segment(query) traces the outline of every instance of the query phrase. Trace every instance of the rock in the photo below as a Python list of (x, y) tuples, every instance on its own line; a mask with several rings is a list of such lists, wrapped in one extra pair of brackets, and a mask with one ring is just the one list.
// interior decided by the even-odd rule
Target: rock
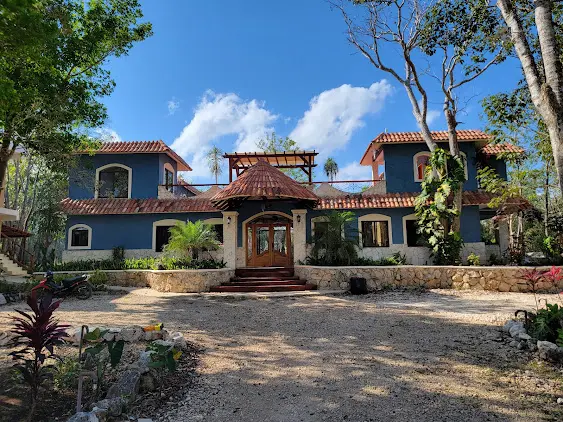
[(149, 365), (152, 360), (151, 355), (155, 352), (151, 351), (141, 351), (139, 354), (139, 359), (132, 366), (132, 368), (136, 368), (137, 369), (143, 374), (147, 373), (150, 369)]
[(511, 347), (517, 347), (519, 344), (520, 343), (515, 340), (514, 340), (510, 342), (509, 345)]
[(532, 337), (524, 332), (522, 332), (517, 335), (517, 339), (525, 341), (531, 340), (532, 338)]
[(541, 359), (553, 362), (557, 362), (563, 358), (563, 348), (559, 347), (555, 344), (547, 341), (538, 341), (537, 344), (540, 359)]
[(514, 323), (509, 330), (510, 335), (514, 338), (518, 336), (521, 333), (526, 333), (526, 331), (522, 322), (516, 321)]
[(163, 331), (148, 331), (144, 333), (145, 338), (144, 336), (145, 341), (152, 341), (162, 339), (164, 338), (164, 334)]
[(77, 344), (80, 342), (81, 329), (79, 326), (78, 328), (74, 327), (70, 327), (70, 328), (66, 330), (66, 335), (65, 340), (68, 342), (72, 343)]
[(557, 404), (562, 405), (563, 405), (563, 397), (561, 397), (557, 399)]
[(72, 416), (67, 422), (99, 422), (99, 419), (94, 412), (79, 412)]
[(187, 348), (187, 343), (182, 333), (178, 332), (174, 332), (172, 333), (171, 333), (168, 341), (172, 341), (175, 348), (179, 350), (186, 350)]
[(172, 341), (168, 340), (157, 340), (152, 343), (159, 346), (165, 346), (169, 348), (170, 349), (174, 347), (174, 343)]
[(520, 341), (519, 343), (518, 341), (517, 348), (519, 350), (523, 350), (527, 348), (527, 344), (526, 341)]
[(116, 333), (112, 333), (111, 331), (107, 331), (102, 337), (104, 341), (110, 342), (115, 340), (116, 338)]
[(119, 336), (120, 338), (127, 342), (135, 342), (144, 339), (145, 332), (144, 331), (141, 326), (130, 326), (121, 330), (121, 332)]
[(0, 305), (4, 305), (8, 303), (8, 301), (4, 296), (3, 294), (0, 294)]
[(132, 402), (135, 398), (139, 390), (140, 378), (141, 374), (139, 370), (135, 369), (129, 369), (123, 373), (120, 379), (114, 384), (110, 387), (106, 395), (106, 399), (121, 398), (125, 398), (128, 402)]
[(156, 390), (157, 386), (157, 381), (155, 377), (152, 373), (148, 372), (141, 376), (140, 383), (140, 391), (144, 393), (147, 392), (151, 392)]
[(93, 412), (96, 412), (96, 410), (106, 410), (107, 414), (111, 416), (120, 416), (122, 412), (124, 405), (124, 400), (120, 397), (109, 399), (104, 399), (98, 402), (93, 404)]
[(9, 332), (0, 332), (0, 347), (3, 347), (9, 345), (12, 339), (12, 334)]

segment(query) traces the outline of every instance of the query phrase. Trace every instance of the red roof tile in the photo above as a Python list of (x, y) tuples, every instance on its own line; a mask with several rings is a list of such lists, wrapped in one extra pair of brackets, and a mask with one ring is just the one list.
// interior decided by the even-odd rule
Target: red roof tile
[(288, 198), (313, 201), (318, 201), (318, 196), (282, 172), (265, 161), (258, 161), (235, 180), (211, 198), (212, 203), (220, 208), (226, 206), (226, 201), (236, 198)]
[(525, 152), (523, 148), (507, 143), (502, 143), (500, 144), (489, 144), (480, 149), (480, 153), (481, 152), (487, 155), (495, 155), (503, 153), (513, 153), (522, 154)]
[[(385, 132), (378, 135), (372, 142), (375, 143), (422, 143), (424, 140), (420, 132), (399, 132), (387, 133)], [(458, 130), (457, 133), (458, 141), (491, 141), (491, 136), (480, 130)], [(448, 141), (448, 131), (432, 131), (431, 133), (434, 141)]]
[[(415, 200), (419, 193), (387, 193), (385, 194), (363, 195), (351, 195), (328, 198), (322, 198), (317, 206), (317, 209), (327, 210), (332, 209), (365, 209), (414, 207)], [(467, 206), (474, 205), (486, 205), (493, 199), (494, 195), (485, 192), (477, 191), (465, 191), (463, 194), (463, 205)], [(514, 202), (520, 202), (515, 199)]]
[(33, 234), (25, 230), (15, 227), (10, 226), (2, 223), (1, 228), (1, 237), (4, 238), (14, 238), (29, 237)]
[[(175, 152), (161, 140), (153, 140), (151, 141), (140, 141), (118, 142), (104, 142), (99, 149), (95, 151), (95, 154), (118, 154), (141, 153), (164, 153), (178, 163), (178, 171), (190, 171), (192, 170), (188, 164)], [(86, 153), (86, 151), (80, 151), (77, 153)]]
[(215, 212), (219, 210), (212, 205), (209, 199), (200, 199), (196, 197), (190, 198), (166, 199), (126, 199), (122, 198), (110, 199), (92, 199), (74, 200), (67, 198), (61, 202), (62, 210), (69, 215), (99, 215), (122, 214), (127, 214), (168, 213), (199, 212)]

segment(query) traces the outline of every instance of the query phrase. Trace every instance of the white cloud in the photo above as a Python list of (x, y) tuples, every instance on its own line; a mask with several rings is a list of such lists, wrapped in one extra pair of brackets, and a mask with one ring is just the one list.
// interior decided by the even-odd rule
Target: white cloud
[(438, 110), (428, 109), (427, 114), (427, 123), (428, 125), (432, 125), (441, 115), (441, 112)]
[(123, 141), (116, 131), (108, 127), (102, 127), (94, 130), (94, 131), (103, 143), (104, 142), (121, 142)]
[(256, 100), (244, 101), (235, 93), (217, 94), (211, 91), (207, 91), (194, 111), (194, 115), (192, 119), (184, 128), (181, 133), (172, 144), (172, 148), (184, 158), (194, 155), (193, 159), (189, 161), (194, 169), (193, 175), (197, 177), (201, 175), (196, 173), (196, 168), (204, 174), (204, 166), (195, 162), (196, 158), (200, 160), (205, 156), (202, 152), (207, 150), (211, 143), (226, 135), (236, 135), (235, 150), (240, 151), (253, 151), (257, 149), (256, 143), (275, 129), (271, 126), (278, 116), (266, 109), (263, 103)]
[(376, 113), (383, 108), (385, 100), (392, 92), (392, 87), (385, 79), (379, 82), (373, 83), (369, 88), (352, 86), (347, 84), (323, 92), (310, 101), (310, 106), (289, 136), (303, 149), (315, 149), (320, 151), (323, 156), (332, 151), (346, 146), (353, 134), (365, 124), (363, 119), (366, 115)]
[(175, 100), (173, 97), (171, 101), (170, 99), (167, 103), (167, 106), (169, 115), (173, 115), (180, 107), (180, 102)]
[(340, 169), (339, 170), (335, 180), (371, 180), (372, 176), (372, 171), (371, 166), (363, 166), (357, 161), (349, 163)]

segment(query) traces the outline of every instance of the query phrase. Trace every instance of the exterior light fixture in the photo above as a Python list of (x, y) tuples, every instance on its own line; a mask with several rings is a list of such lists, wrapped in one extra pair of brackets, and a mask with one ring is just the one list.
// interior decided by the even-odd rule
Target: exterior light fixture
[(299, 215), (297, 215), (297, 222), (300, 223), (301, 221), (301, 216)]
[(229, 215), (227, 218), (227, 223), (229, 226), (231, 222), (231, 218)]

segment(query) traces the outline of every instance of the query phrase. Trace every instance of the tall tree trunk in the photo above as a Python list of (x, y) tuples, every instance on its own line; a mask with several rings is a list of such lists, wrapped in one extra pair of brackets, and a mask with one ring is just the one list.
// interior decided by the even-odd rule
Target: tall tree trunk
[[(457, 126), (458, 124), (455, 111), (450, 99), (446, 98), (444, 102), (444, 109), (448, 130), (448, 138), (450, 153), (455, 158), (461, 157), (457, 135)], [(463, 193), (463, 183), (453, 193), (453, 207), (459, 214), (453, 218), (452, 223), (451, 230), (459, 233), (461, 228), (462, 197)]]
[(545, 208), (544, 219), (544, 231), (546, 238), (549, 234), (548, 233), (549, 209), (549, 185), (550, 181), (549, 174), (550, 170), (549, 165), (549, 160), (546, 160), (545, 169), (545, 176), (544, 199)]

